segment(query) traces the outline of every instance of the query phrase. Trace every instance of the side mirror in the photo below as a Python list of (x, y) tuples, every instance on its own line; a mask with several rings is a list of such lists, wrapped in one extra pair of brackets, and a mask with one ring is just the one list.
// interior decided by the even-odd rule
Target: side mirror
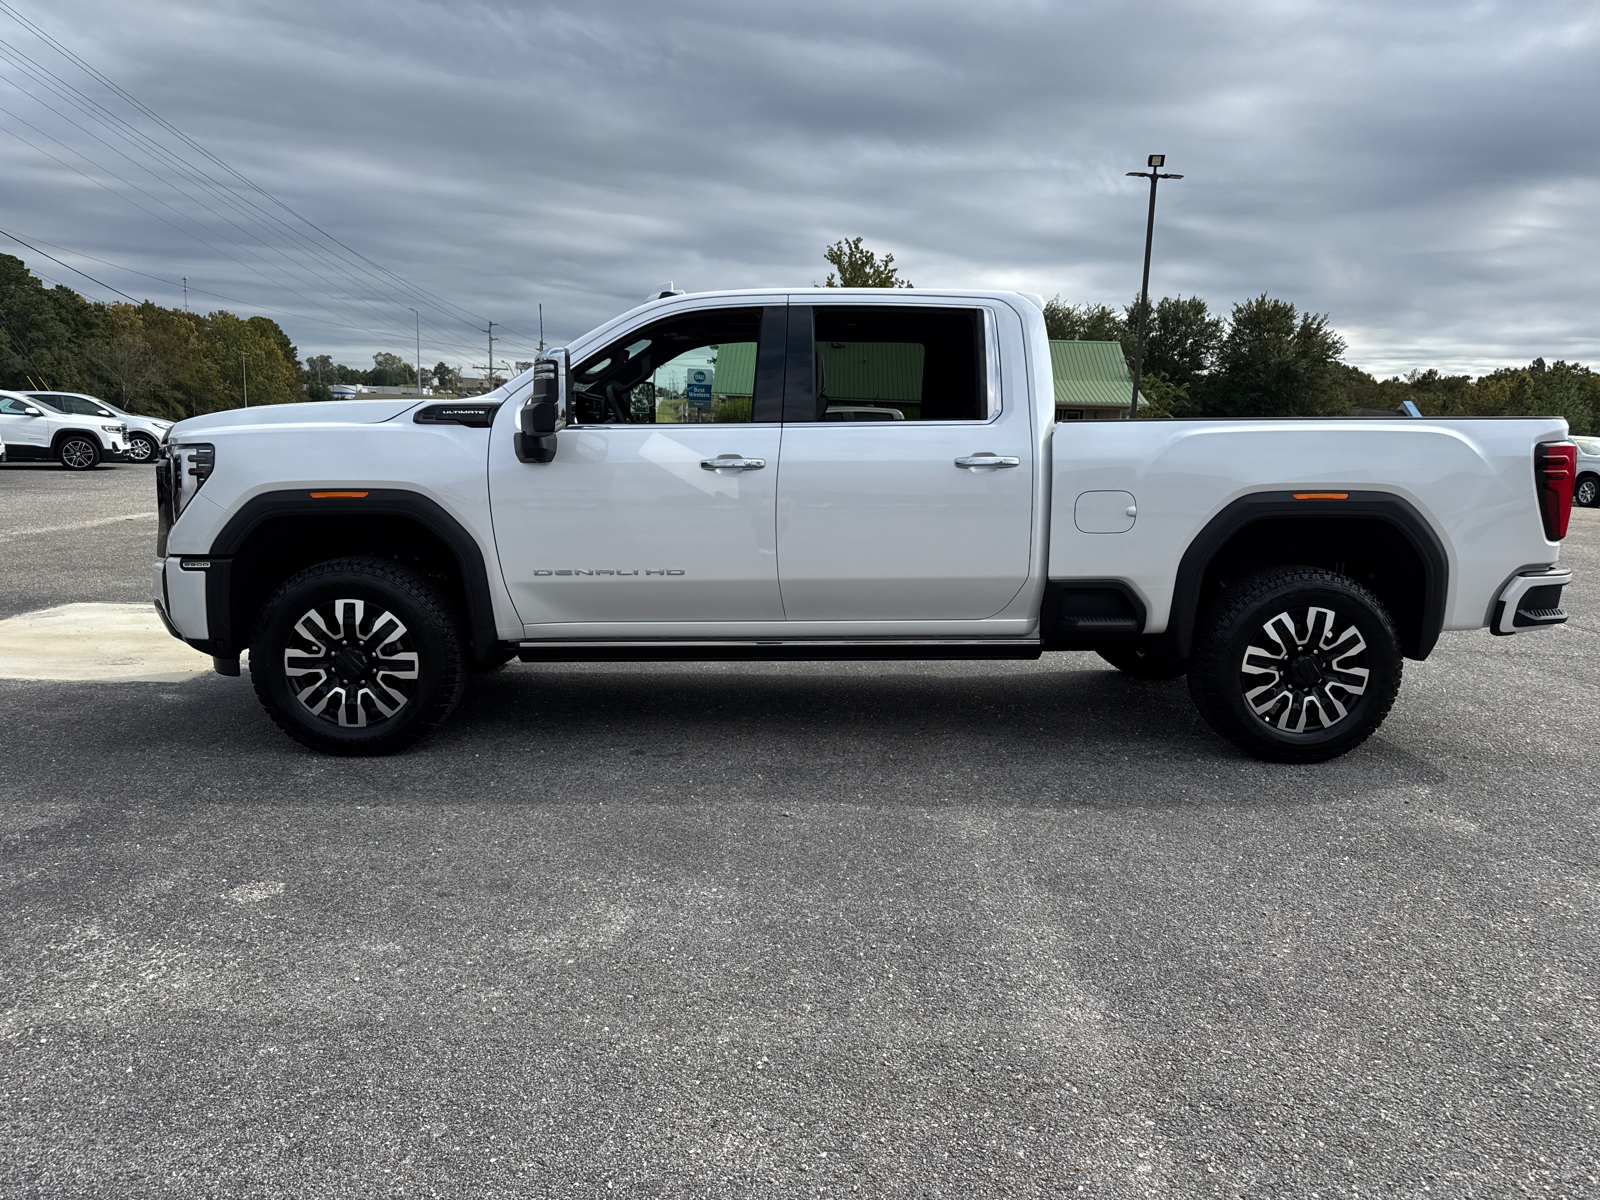
[(24, 407), (24, 414), (28, 416), (42, 416), (43, 414), (42, 410), (32, 406)]
[(535, 361), (533, 383), (529, 397), (518, 414), (519, 430), (514, 439), (514, 448), (519, 460), (525, 463), (548, 463), (555, 459), (557, 448), (557, 434), (567, 426), (566, 359), (565, 350), (558, 350)]

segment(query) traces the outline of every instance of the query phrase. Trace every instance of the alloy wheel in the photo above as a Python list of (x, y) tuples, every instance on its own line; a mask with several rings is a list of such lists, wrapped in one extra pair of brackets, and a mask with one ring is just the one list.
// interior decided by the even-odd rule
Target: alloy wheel
[(284, 673), (299, 704), (319, 719), (345, 728), (360, 728), (393, 718), (416, 694), (420, 674), (419, 656), (406, 626), (388, 608), (368, 621), (369, 604), (361, 599), (341, 598), (316, 605), (298, 619), (283, 655)]
[(62, 444), (60, 453), (63, 463), (71, 469), (83, 470), (93, 466), (96, 458), (95, 448), (84, 439), (74, 438)]
[(136, 463), (145, 463), (151, 461), (156, 451), (154, 444), (148, 439), (136, 436), (130, 439), (126, 451), (129, 460)]
[(1302, 733), (1330, 728), (1347, 719), (1355, 702), (1366, 693), (1370, 674), (1366, 641), (1354, 624), (1325, 607), (1311, 606), (1300, 610), (1280, 612), (1264, 623), (1242, 656), (1239, 676), (1246, 703), (1261, 721), (1285, 733)]
[(1600, 484), (1594, 476), (1583, 478), (1579, 483), (1575, 493), (1574, 500), (1578, 505), (1586, 507), (1596, 506), (1597, 496), (1600, 492)]

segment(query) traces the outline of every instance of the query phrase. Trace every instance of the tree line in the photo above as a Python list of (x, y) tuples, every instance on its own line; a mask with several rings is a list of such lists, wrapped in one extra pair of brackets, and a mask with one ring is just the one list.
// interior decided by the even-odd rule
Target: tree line
[[(15, 390), (62, 390), (93, 394), (131, 412), (175, 420), (243, 405), (247, 393), (250, 405), (331, 399), (330, 384), (355, 383), (371, 386), (416, 386), (417, 370), (394, 353), (378, 352), (371, 369), (359, 370), (333, 362), (326, 354), (301, 362), (297, 348), (277, 322), (266, 316), (241, 317), (223, 310), (202, 314), (145, 302), (97, 303), (62, 285), (48, 287), (15, 256), (0, 253), (0, 388)], [(448, 391), (461, 386), (459, 373), (443, 363), (422, 371), (424, 387), (435, 384)]]
[[(1393, 410), (1410, 400), (1424, 416), (1563, 416), (1574, 434), (1590, 434), (1600, 429), (1600, 376), (1581, 364), (1535, 358), (1527, 367), (1504, 368), (1476, 378), (1421, 369), (1383, 381), (1341, 360), (1347, 345), (1331, 326), (1327, 315), (1299, 311), (1293, 303), (1263, 295), (1233, 305), (1226, 317), (1215, 314), (1201, 297), (1165, 297), (1149, 305), (1141, 392), (1152, 402), (1152, 415), (1182, 417), (1281, 417), (1355, 415), (1364, 410)], [(1137, 300), (1119, 310), (1106, 305), (1071, 305), (1057, 297), (1045, 306), (1046, 324), (1052, 339), (1119, 341), (1132, 369), (1139, 309)]]
[[(265, 316), (240, 317), (222, 310), (201, 314), (151, 303), (93, 303), (67, 286), (48, 287), (15, 256), (0, 253), (0, 389), (88, 391), (132, 412), (177, 419), (242, 405), (246, 387), (252, 405), (330, 399), (330, 385), (416, 386), (417, 370), (399, 355), (380, 350), (369, 369), (352, 368), (321, 354), (301, 362), (297, 348), (277, 322)], [(1409, 399), (1426, 416), (1560, 415), (1578, 435), (1600, 432), (1600, 376), (1581, 364), (1536, 359), (1525, 367), (1505, 368), (1476, 378), (1424, 369), (1384, 381), (1342, 361), (1346, 346), (1325, 315), (1299, 311), (1293, 303), (1261, 294), (1219, 316), (1201, 297), (1165, 297), (1150, 305), (1142, 391), (1152, 403), (1151, 415), (1275, 417), (1348, 415), (1367, 410), (1393, 410)], [(1052, 339), (1119, 341), (1131, 367), (1139, 305), (1067, 304), (1058, 296), (1045, 306), (1045, 320)], [(881, 259), (857, 237), (827, 247), (828, 286), (908, 287), (888, 254)], [(423, 385), (454, 393), (461, 387), (460, 374), (443, 362), (421, 372)]]

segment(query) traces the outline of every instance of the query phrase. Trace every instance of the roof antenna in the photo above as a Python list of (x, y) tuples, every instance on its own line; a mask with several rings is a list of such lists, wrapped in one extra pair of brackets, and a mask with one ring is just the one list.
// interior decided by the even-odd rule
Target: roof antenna
[(646, 297), (647, 301), (685, 294), (684, 290), (674, 288), (673, 281), (667, 280), (663, 288), (653, 292)]

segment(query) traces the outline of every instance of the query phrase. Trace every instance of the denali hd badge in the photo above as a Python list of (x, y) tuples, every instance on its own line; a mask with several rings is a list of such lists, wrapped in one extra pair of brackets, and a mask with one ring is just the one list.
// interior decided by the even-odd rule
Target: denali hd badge
[(648, 576), (683, 576), (686, 572), (682, 569), (634, 569), (630, 570), (586, 569), (536, 569), (533, 573), (536, 577), (551, 576), (602, 576), (627, 577), (643, 575)]

